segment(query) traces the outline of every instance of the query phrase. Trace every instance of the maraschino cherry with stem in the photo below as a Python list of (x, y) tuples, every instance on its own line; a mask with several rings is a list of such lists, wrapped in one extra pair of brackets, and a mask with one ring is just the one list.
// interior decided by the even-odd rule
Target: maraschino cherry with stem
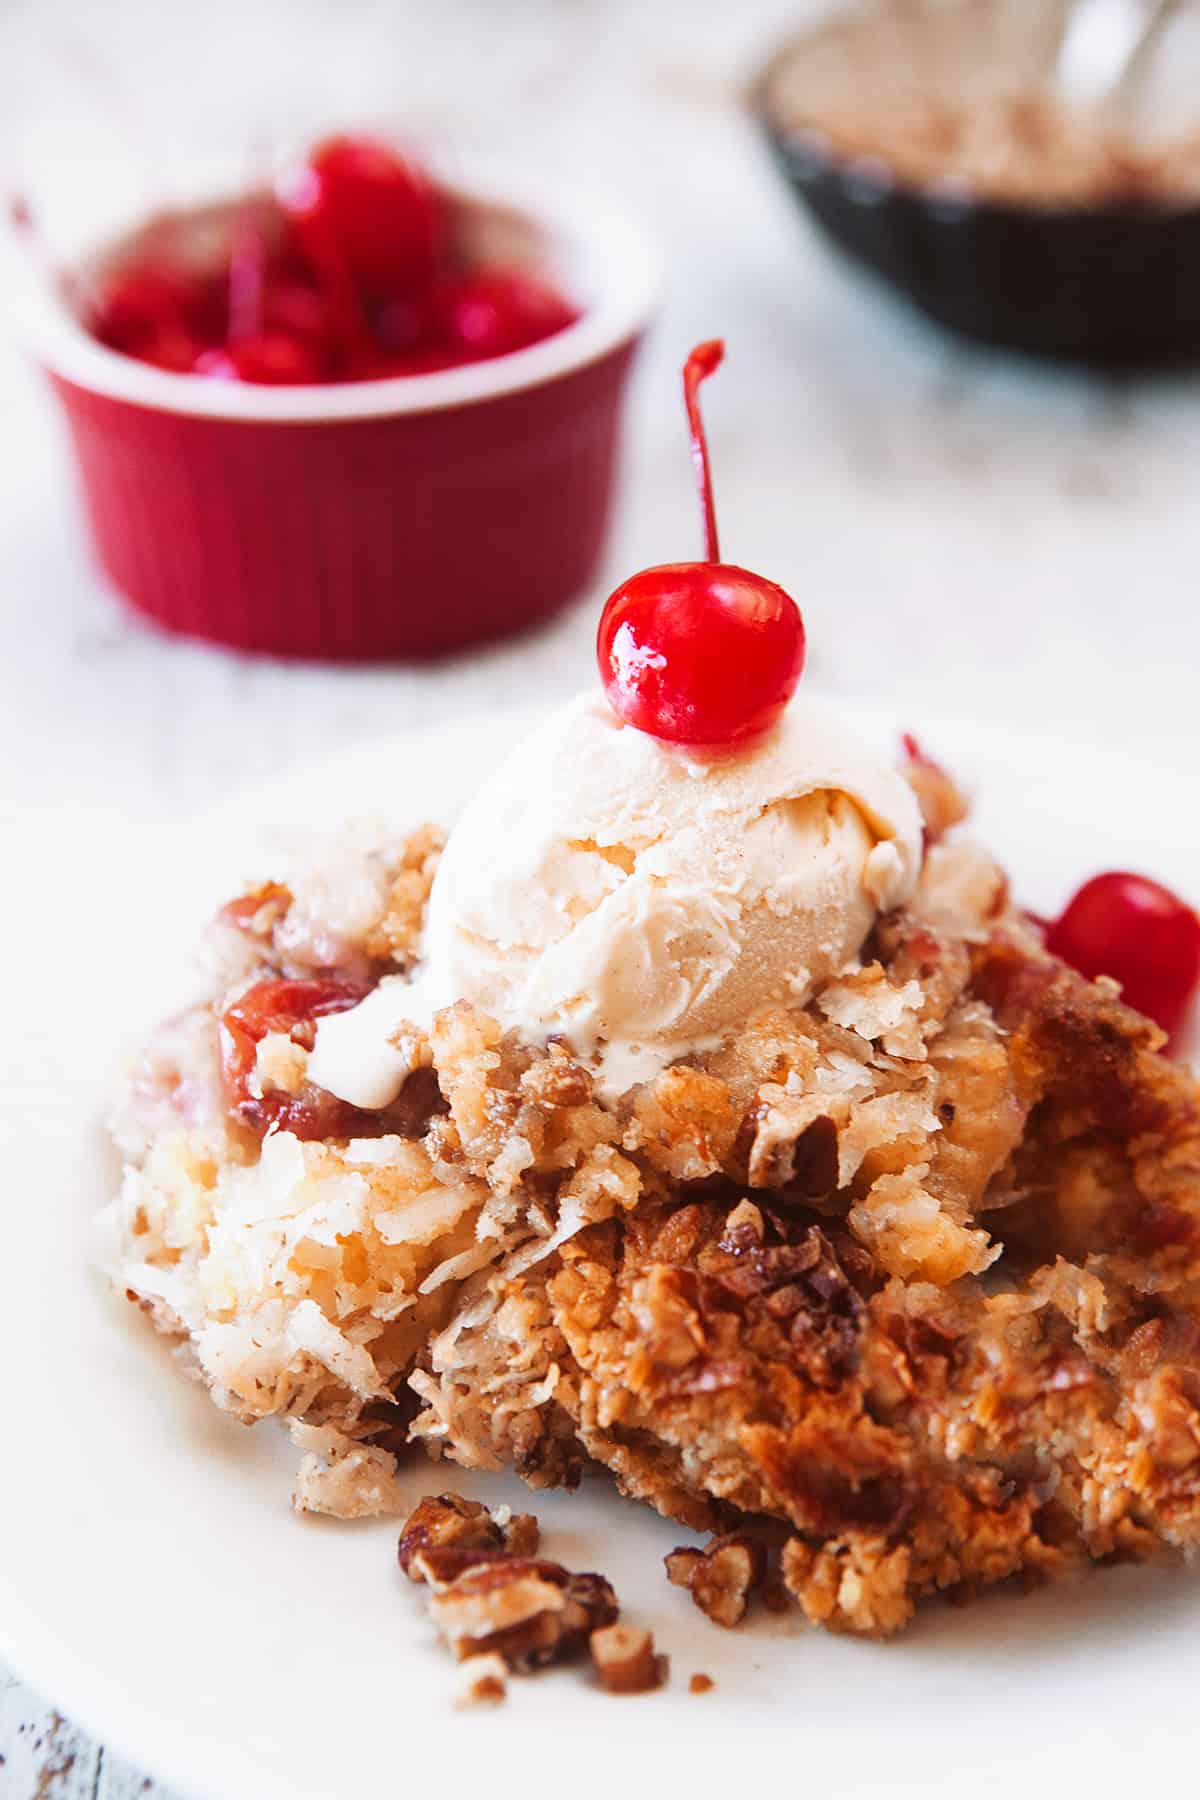
[(800, 612), (792, 598), (778, 585), (743, 568), (720, 560), (708, 447), (698, 401), (698, 386), (722, 364), (725, 345), (717, 339), (694, 348), (683, 369), (684, 393), (704, 522), (706, 561), (652, 566), (621, 584), (609, 598), (600, 621), (596, 645), (601, 677), (608, 701), (622, 720), (662, 741), (699, 748), (722, 749), (742, 744), (768, 731), (792, 697), (804, 667), (805, 635)]

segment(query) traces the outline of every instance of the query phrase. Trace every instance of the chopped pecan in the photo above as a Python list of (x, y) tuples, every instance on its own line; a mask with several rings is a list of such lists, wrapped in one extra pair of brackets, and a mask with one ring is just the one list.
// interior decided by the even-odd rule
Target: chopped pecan
[(522, 1077), (520, 1085), (523, 1092), (534, 1103), (553, 1108), (573, 1107), (587, 1104), (592, 1098), (594, 1084), (591, 1075), (568, 1055), (561, 1046), (552, 1045), (549, 1054), (534, 1061)]
[(615, 1623), (592, 1632), (589, 1640), (592, 1659), (602, 1686), (610, 1693), (632, 1694), (652, 1691), (664, 1685), (669, 1671), (668, 1657), (656, 1653), (652, 1634), (645, 1630)]
[(762, 1542), (744, 1533), (731, 1533), (713, 1539), (705, 1549), (681, 1548), (669, 1553), (664, 1560), (669, 1580), (672, 1584), (689, 1589), (695, 1604), (714, 1622), (728, 1628), (735, 1626), (745, 1617), (751, 1593), (762, 1584), (766, 1574), (766, 1551)]
[(553, 1562), (508, 1556), (502, 1552), (437, 1547), (417, 1554), (426, 1580), (433, 1590), (429, 1604), (433, 1621), (460, 1659), (487, 1652), (499, 1653), (511, 1669), (523, 1671), (571, 1656), (587, 1641), (592, 1631), (616, 1621), (618, 1608), (610, 1584), (597, 1574), (576, 1574)]
[(501, 1523), (505, 1549), (512, 1555), (520, 1557), (530, 1557), (535, 1556), (540, 1544), (540, 1527), (536, 1516), (529, 1514), (513, 1514)]
[(761, 1209), (748, 1199), (742, 1199), (727, 1215), (723, 1232), (718, 1242), (720, 1248), (732, 1254), (739, 1254), (762, 1243), (764, 1236), (764, 1221)]
[(778, 1195), (777, 1204), (802, 1204), (831, 1193), (838, 1185), (838, 1131), (833, 1119), (826, 1115), (820, 1115), (810, 1124), (796, 1141), (793, 1149), (791, 1174)]
[(749, 1300), (761, 1295), (769, 1296), (772, 1292), (817, 1269), (820, 1263), (825, 1240), (815, 1226), (801, 1242), (742, 1252), (737, 1262), (727, 1268), (714, 1271), (713, 1279), (736, 1300)]
[(722, 1238), (706, 1265), (704, 1293), (707, 1303), (714, 1308), (745, 1307), (752, 1313), (759, 1308), (785, 1332), (808, 1376), (820, 1388), (834, 1389), (855, 1366), (865, 1309), (858, 1291), (847, 1278), (840, 1256), (821, 1229), (812, 1225), (798, 1241), (767, 1245), (748, 1242), (731, 1249)]
[(463, 1706), (498, 1703), (506, 1699), (508, 1667), (503, 1658), (493, 1651), (466, 1658), (460, 1666), (460, 1682), (456, 1696), (457, 1704)]
[(694, 1252), (702, 1232), (703, 1208), (693, 1203), (676, 1208), (658, 1232), (653, 1243), (653, 1259), (660, 1262), (671, 1263), (684, 1261)]
[(505, 1546), (505, 1535), (484, 1506), (453, 1493), (424, 1497), (405, 1523), (399, 1540), (398, 1555), (401, 1568), (414, 1582), (426, 1579), (419, 1566), (418, 1554), (435, 1548), (454, 1547), (462, 1550), (501, 1549)]
[(748, 1180), (751, 1188), (790, 1189), (797, 1201), (827, 1193), (838, 1186), (838, 1130), (826, 1112), (827, 1100), (819, 1094), (793, 1094), (771, 1083), (760, 1092), (745, 1115), (739, 1133), (738, 1145), (746, 1151)]
[(483, 1687), (464, 1690), (465, 1699), (503, 1699), (503, 1682), (495, 1692), (495, 1668), (524, 1671), (567, 1657), (582, 1648), (592, 1634), (614, 1623), (619, 1612), (610, 1584), (597, 1574), (574, 1573), (559, 1564), (535, 1557), (540, 1535), (537, 1519), (529, 1514), (510, 1515), (505, 1508), (494, 1517), (484, 1506), (453, 1493), (424, 1498), (406, 1522), (399, 1544), (399, 1563), (411, 1580), (427, 1585), (431, 1618), (461, 1662), (474, 1662)]
[(478, 1545), (446, 1543), (414, 1548), (410, 1560), (409, 1579), (441, 1589), (471, 1570), (510, 1560), (502, 1544), (482, 1544)]

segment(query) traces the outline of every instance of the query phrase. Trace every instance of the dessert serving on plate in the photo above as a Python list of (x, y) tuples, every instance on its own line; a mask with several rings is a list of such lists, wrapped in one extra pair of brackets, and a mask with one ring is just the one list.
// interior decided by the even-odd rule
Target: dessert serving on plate
[[(708, 561), (646, 570), (616, 590), (600, 624), (601, 687), (560, 707), (488, 778), (446, 842), (436, 826), (344, 849), (326, 865), (234, 898), (212, 927), (210, 998), (163, 1028), (136, 1067), (113, 1125), (127, 1171), (107, 1218), (115, 1277), (229, 1414), (286, 1419), (302, 1452), (295, 1504), (344, 1516), (410, 1511), (415, 1495), (396, 1469), (410, 1443), (469, 1468), (514, 1469), (534, 1488), (573, 1483), (590, 1467), (716, 1543), (673, 1554), (668, 1571), (720, 1623), (734, 1623), (769, 1564), (811, 1621), (866, 1634), (896, 1632), (922, 1596), (1063, 1573), (1087, 1562), (1191, 1554), (1200, 1535), (1200, 1087), (1163, 1053), (1166, 1032), (1118, 991), (1174, 1027), (1200, 972), (1200, 926), (1190, 910), (1151, 882), (1118, 874), (1090, 883), (1052, 927), (1022, 914), (993, 858), (964, 832), (960, 794), (913, 742), (895, 767), (801, 689), (804, 633), (795, 604), (774, 584), (719, 561), (696, 388), (721, 358), (715, 344), (691, 356), (684, 379), (706, 506)], [(434, 1586), (531, 1541), (447, 1498), (411, 1523), (455, 1565), (426, 1567)], [(590, 1614), (563, 1570), (528, 1561), (520, 1578), (610, 1633), (612, 1610)], [(633, 1654), (621, 1638), (605, 1640), (614, 1667)]]

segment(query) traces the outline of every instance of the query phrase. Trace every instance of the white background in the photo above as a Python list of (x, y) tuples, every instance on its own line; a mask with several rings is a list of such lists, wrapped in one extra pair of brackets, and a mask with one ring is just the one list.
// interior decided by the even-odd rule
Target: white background
[[(964, 347), (935, 334), (832, 261), (795, 215), (738, 104), (743, 82), (798, 9), (779, 0), (716, 5), (700, 0), (443, 0), (437, 4), (257, 0), (255, 5), (9, 3), (0, 30), (4, 170), (94, 188), (98, 207), (121, 184), (159, 193), (209, 145), (254, 161), (316, 125), (389, 119), (433, 145), (450, 168), (457, 150), (490, 151), (623, 196), (661, 242), (670, 268), (664, 312), (637, 373), (619, 515), (602, 582), (550, 631), (484, 655), (417, 669), (335, 671), (252, 662), (155, 637), (125, 616), (87, 562), (60, 425), (46, 393), (13, 344), (0, 345), (0, 942), (11, 938), (67, 871), (94, 863), (97, 881), (121, 881), (121, 839), (204, 809), (239, 783), (327, 747), (481, 707), (551, 697), (588, 681), (595, 617), (607, 587), (637, 566), (699, 553), (676, 369), (694, 339), (724, 333), (729, 362), (707, 391), (724, 553), (783, 582), (802, 604), (810, 635), (810, 680), (829, 690), (887, 700), (919, 730), (925, 709), (1121, 747), (1146, 764), (1190, 773), (1197, 747), (1200, 388), (1193, 379), (1117, 382), (1041, 368)], [(14, 1800), (108, 1800), (141, 1791), (141, 1778), (62, 1725), (51, 1731), (40, 1701), (0, 1673), (0, 1791)], [(70, 982), (70, 959), (46, 979)]]

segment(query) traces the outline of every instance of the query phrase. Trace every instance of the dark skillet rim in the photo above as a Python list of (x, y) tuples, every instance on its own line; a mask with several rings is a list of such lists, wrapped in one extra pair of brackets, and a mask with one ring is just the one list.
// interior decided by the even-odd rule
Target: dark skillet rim
[(896, 174), (883, 156), (849, 160), (824, 146), (821, 128), (782, 124), (771, 107), (768, 93), (780, 66), (804, 46), (830, 31), (828, 19), (822, 25), (788, 38), (778, 45), (745, 90), (745, 104), (773, 148), (799, 182), (821, 175), (835, 177), (871, 203), (901, 202), (920, 209), (939, 222), (950, 224), (969, 216), (989, 215), (1010, 222), (1037, 225), (1099, 220), (1137, 230), (1196, 219), (1200, 214), (1200, 198), (1189, 202), (1156, 202), (1104, 201), (1069, 206), (997, 201), (948, 184), (945, 191), (913, 183)]

